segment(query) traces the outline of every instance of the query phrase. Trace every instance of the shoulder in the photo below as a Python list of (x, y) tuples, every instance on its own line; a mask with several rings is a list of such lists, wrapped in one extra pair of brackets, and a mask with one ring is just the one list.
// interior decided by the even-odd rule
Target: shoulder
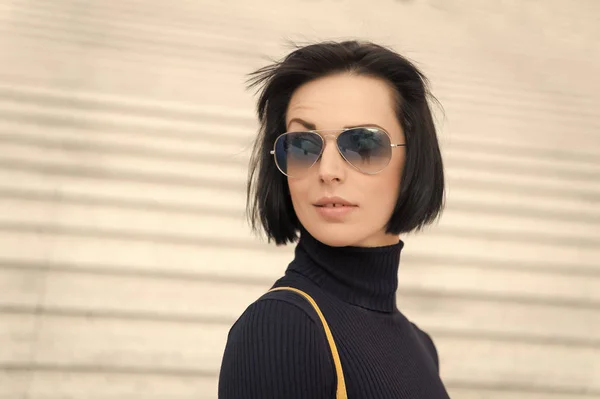
[[(278, 291), (266, 294), (250, 305), (230, 329), (222, 361), (219, 379), (219, 398), (237, 398), (241, 392), (256, 392), (256, 397), (286, 397), (290, 398), (311, 397), (317, 398), (326, 397), (335, 390), (335, 374), (329, 348), (322, 328), (311, 315), (301, 297), (295, 293)], [(286, 390), (295, 386), (305, 387), (294, 394)]]
[(299, 331), (297, 327), (302, 327), (303, 331), (312, 330), (317, 331), (319, 326), (316, 317), (312, 314), (310, 305), (302, 298), (297, 294), (290, 292), (279, 291), (266, 293), (246, 308), (246, 309), (230, 329), (229, 335), (229, 339), (237, 335), (251, 331), (260, 334), (263, 336), (272, 332), (274, 327), (293, 334)]
[(320, 323), (313, 308), (306, 300), (296, 293), (282, 290), (278, 291), (267, 292), (246, 308), (242, 315), (239, 317), (230, 330), (230, 335), (234, 334), (239, 331), (250, 328), (259, 328), (266, 325), (272, 325), (279, 324), (284, 328), (290, 329), (295, 325), (299, 323), (308, 327), (311, 326), (316, 329), (320, 329)]
[(436, 346), (433, 340), (430, 335), (415, 324), (415, 323), (411, 322), (411, 325), (416, 333), (419, 339), (426, 349), (432, 358), (439, 372), (439, 358)]

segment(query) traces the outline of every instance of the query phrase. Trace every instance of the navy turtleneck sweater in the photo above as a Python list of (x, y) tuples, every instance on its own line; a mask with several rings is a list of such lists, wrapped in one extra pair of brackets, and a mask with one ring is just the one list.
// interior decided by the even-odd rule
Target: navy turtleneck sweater
[[(301, 237), (295, 249), (295, 257), (286, 270), (285, 276), (276, 281), (273, 287), (288, 286), (300, 289), (312, 296), (325, 316), (337, 345), (344, 373), (349, 399), (377, 399), (381, 398), (408, 399), (440, 399), (449, 397), (440, 378), (436, 348), (429, 336), (406, 318), (396, 307), (396, 292), (398, 284), (398, 269), (403, 241), (393, 245), (373, 248), (353, 247), (330, 247), (315, 239), (305, 230), (301, 228)], [(276, 399), (335, 399), (336, 375), (331, 353), (321, 322), (311, 305), (299, 294), (288, 291), (275, 291), (264, 295), (248, 307), (230, 330), (221, 366), (218, 391), (220, 399)]]

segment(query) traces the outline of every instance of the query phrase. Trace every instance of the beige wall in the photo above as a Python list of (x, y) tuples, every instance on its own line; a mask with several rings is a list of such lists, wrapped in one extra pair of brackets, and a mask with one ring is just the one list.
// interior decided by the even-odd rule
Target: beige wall
[(243, 90), (245, 73), (286, 52), (283, 39), (312, 40), (360, 36), (388, 44), (415, 60), (429, 76), (447, 115), (439, 119), (449, 185), (447, 210), (440, 224), (419, 236), (404, 237), (406, 243), (400, 275), (399, 305), (404, 312), (434, 336), (440, 353), (442, 374), (453, 398), (549, 398), (563, 399), (600, 397), (600, 80), (600, 3), (593, 0), (511, 1), (443, 0), (390, 1), (201, 1), (131, 0), (117, 1), (15, 0), (0, 3), (0, 398), (216, 398), (218, 368), (228, 329), (241, 312), (285, 270), (293, 248), (272, 248), (250, 234), (243, 218), (245, 169), (255, 128), (252, 94)]

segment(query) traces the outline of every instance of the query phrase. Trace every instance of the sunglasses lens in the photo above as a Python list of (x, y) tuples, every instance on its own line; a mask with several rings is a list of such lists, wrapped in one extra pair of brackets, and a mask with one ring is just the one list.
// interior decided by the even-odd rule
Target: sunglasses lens
[(276, 140), (275, 147), (275, 159), (280, 170), (286, 175), (292, 177), (300, 176), (313, 166), (320, 156), (323, 146), (323, 140), (317, 133), (309, 132), (290, 132), (282, 135)]
[(391, 158), (392, 149), (390, 139), (387, 133), (380, 129), (374, 128), (356, 128), (343, 131), (338, 138), (338, 146), (341, 153), (347, 161), (359, 170), (365, 173), (376, 173), (384, 169), (388, 164)]

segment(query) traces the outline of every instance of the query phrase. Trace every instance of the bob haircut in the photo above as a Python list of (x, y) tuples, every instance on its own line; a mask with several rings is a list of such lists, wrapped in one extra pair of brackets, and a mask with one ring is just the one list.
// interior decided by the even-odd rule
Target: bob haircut
[(406, 139), (406, 156), (399, 194), (394, 210), (386, 226), (386, 232), (397, 235), (420, 229), (439, 217), (444, 206), (445, 193), (443, 164), (433, 119), (428, 100), (431, 96), (426, 77), (407, 59), (390, 49), (373, 43), (352, 40), (340, 42), (327, 41), (296, 48), (282, 60), (261, 68), (249, 74), (248, 89), (258, 87), (260, 91), (257, 107), (260, 129), (253, 148), (248, 172), (246, 213), (253, 231), (257, 232), (262, 225), (269, 241), (274, 240), (277, 246), (297, 241), (300, 223), (293, 208), (286, 176), (278, 170), (270, 152), (277, 137), (286, 131), (285, 119), (288, 105), (295, 90), (307, 82), (330, 75), (344, 73), (381, 78), (391, 84), (396, 93), (396, 113)]

